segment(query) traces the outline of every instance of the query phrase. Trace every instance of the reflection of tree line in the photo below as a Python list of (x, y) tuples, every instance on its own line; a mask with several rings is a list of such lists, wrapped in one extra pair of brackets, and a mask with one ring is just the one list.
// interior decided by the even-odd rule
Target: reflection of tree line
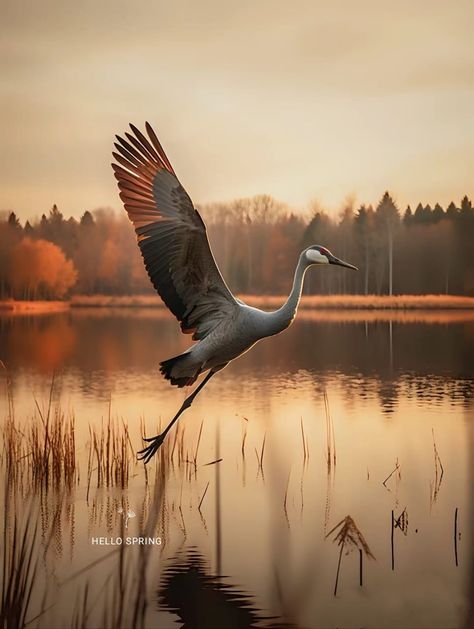
[[(468, 398), (470, 391), (469, 377), (472, 369), (472, 341), (463, 325), (392, 324), (392, 362), (390, 358), (390, 323), (385, 321), (366, 323), (313, 322), (302, 319), (279, 337), (278, 352), (272, 339), (265, 340), (223, 372), (223, 377), (250, 379), (258, 372), (260, 378), (287, 375), (292, 379), (301, 370), (317, 375), (323, 386), (326, 379), (330, 383), (335, 374), (348, 400), (365, 395), (375, 395), (387, 411), (395, 406), (400, 396), (435, 400)], [(3, 361), (13, 369), (25, 367), (41, 371), (69, 369), (83, 391), (106, 400), (118, 371), (139, 374), (146, 373), (161, 383), (157, 368), (159, 360), (184, 348), (187, 342), (171, 318), (161, 316), (160, 311), (148, 318), (140, 317), (140, 311), (132, 311), (127, 319), (119, 309), (117, 316), (97, 317), (82, 313), (62, 313), (38, 317), (0, 317), (0, 344)]]
[[(316, 243), (324, 244), (341, 257), (359, 266), (362, 273), (316, 273), (308, 275), (307, 293), (336, 294), (348, 293), (361, 294), (474, 294), (474, 250), (472, 243), (474, 232), (474, 210), (469, 199), (464, 196), (458, 208), (452, 201), (447, 208), (418, 205), (414, 212), (408, 205), (403, 215), (389, 194), (385, 193), (375, 209), (370, 206), (346, 206), (338, 218), (332, 218), (314, 205), (310, 216), (298, 214), (266, 195), (200, 207), (207, 224), (212, 246), (226, 280), (236, 293), (283, 293), (289, 289), (297, 256), (302, 247)], [(125, 216), (102, 210), (84, 213), (79, 221), (71, 217), (67, 220), (54, 205), (52, 210), (38, 221), (21, 225), (13, 211), (0, 222), (0, 298), (13, 297), (30, 299), (62, 297), (72, 292), (78, 294), (141, 294), (153, 291), (144, 269), (131, 227)]]

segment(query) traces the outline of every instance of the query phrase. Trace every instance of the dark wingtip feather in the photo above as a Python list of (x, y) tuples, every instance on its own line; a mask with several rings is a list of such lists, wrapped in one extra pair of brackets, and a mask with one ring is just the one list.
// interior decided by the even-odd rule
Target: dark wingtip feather
[(160, 143), (154, 130), (149, 122), (145, 122), (145, 127), (152, 144), (167, 168), (172, 174), (176, 175), (176, 174), (163, 148)]

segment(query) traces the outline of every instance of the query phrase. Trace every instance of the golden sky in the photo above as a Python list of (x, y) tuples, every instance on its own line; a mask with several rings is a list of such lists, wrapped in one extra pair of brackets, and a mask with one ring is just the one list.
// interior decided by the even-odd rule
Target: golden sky
[(67, 216), (101, 206), (121, 207), (110, 165), (113, 134), (122, 132), (130, 121), (141, 127), (147, 119), (155, 128), (181, 181), (196, 203), (267, 193), (303, 209), (313, 198), (330, 209), (337, 209), (349, 195), (359, 202), (375, 203), (388, 188), (403, 208), (407, 203), (446, 203), (474, 193), (474, 47), (473, 43), (474, 1), (419, 0), (271, 1), (222, 0), (113, 2), (2, 1), (0, 33), (0, 209), (15, 209), (22, 218), (39, 215), (56, 203)]

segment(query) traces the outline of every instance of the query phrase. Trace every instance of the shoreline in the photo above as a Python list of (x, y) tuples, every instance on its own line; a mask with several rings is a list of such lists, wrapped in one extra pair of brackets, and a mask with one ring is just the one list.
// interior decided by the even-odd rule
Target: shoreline
[[(303, 295), (300, 304), (300, 308), (310, 310), (391, 310), (395, 311), (414, 310), (474, 310), (474, 297), (447, 295), (338, 295)], [(29, 301), (7, 300), (0, 301), (0, 314), (38, 314), (62, 312), (78, 308), (152, 308), (165, 309), (165, 305), (158, 296), (151, 295), (129, 296), (113, 296), (95, 295), (93, 296), (76, 296), (67, 301)], [(238, 295), (242, 300), (250, 305), (264, 309), (276, 309), (285, 302), (286, 296), (272, 296)]]

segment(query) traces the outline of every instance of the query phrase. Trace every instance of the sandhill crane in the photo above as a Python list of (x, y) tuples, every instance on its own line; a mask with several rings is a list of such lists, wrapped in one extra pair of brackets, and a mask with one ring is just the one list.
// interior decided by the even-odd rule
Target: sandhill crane
[(183, 333), (191, 334), (196, 343), (183, 353), (160, 363), (160, 371), (171, 384), (181, 388), (192, 385), (202, 373), (208, 373), (191, 394), (185, 399), (178, 412), (160, 435), (144, 440), (150, 444), (138, 453), (140, 459), (148, 463), (160, 446), (171, 428), (215, 373), (223, 369), (233, 360), (247, 351), (259, 340), (280, 333), (290, 325), (295, 317), (302, 290), (305, 271), (312, 265), (337, 265), (357, 270), (354, 266), (335, 257), (324, 247), (317, 245), (306, 248), (299, 257), (290, 294), (284, 305), (274, 312), (265, 312), (247, 305), (233, 295), (221, 275), (210, 248), (204, 222), (177, 177), (152, 127), (146, 122), (147, 137), (134, 126), (130, 125), (133, 134), (125, 133), (126, 139), (117, 136), (115, 161), (112, 165), (125, 209), (134, 226), (145, 266), (152, 283), (166, 305), (179, 321)]

